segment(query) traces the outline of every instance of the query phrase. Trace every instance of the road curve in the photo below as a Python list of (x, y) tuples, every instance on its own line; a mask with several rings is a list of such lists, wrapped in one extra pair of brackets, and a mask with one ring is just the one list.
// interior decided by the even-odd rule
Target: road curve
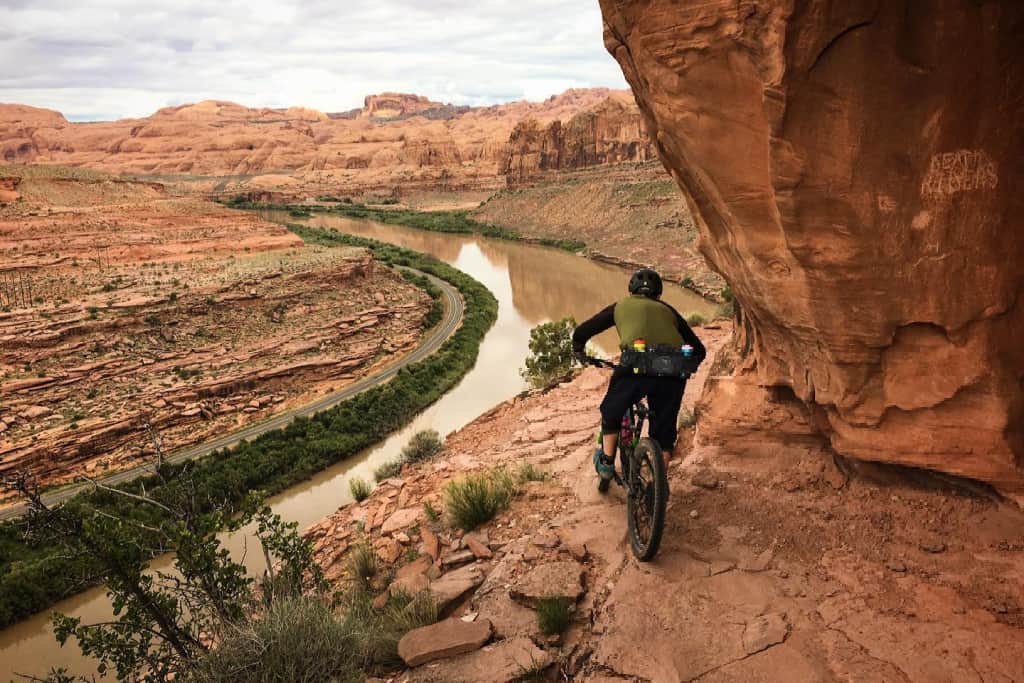
[[(176, 451), (165, 458), (168, 462), (177, 463), (200, 458), (220, 449), (232, 447), (244, 440), (250, 440), (266, 432), (285, 427), (296, 417), (309, 416), (327, 409), (393, 377), (401, 368), (424, 359), (434, 353), (457, 329), (461, 323), (465, 308), (461, 295), (453, 285), (430, 274), (406, 268), (404, 270), (424, 275), (441, 289), (445, 307), (445, 314), (441, 322), (430, 331), (415, 350), (376, 373), (305, 405), (272, 417), (264, 421), (214, 439)], [(143, 475), (152, 473), (152, 466), (147, 463), (101, 477), (97, 481), (108, 486), (120, 485)], [(80, 482), (43, 494), (43, 501), (49, 505), (62, 502), (92, 487), (91, 482)], [(0, 511), (0, 521), (7, 521), (21, 516), (27, 512), (27, 504), (21, 503)]]

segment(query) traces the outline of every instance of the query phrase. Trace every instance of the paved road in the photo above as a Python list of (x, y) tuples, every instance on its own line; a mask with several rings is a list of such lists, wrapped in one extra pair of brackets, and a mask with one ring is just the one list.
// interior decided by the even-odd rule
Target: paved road
[[(166, 458), (169, 462), (178, 463), (203, 457), (215, 451), (236, 445), (243, 440), (250, 440), (266, 432), (285, 427), (296, 417), (309, 416), (327, 409), (391, 378), (403, 367), (430, 356), (454, 333), (463, 320), (464, 302), (458, 290), (448, 282), (428, 274), (423, 273), (442, 290), (445, 307), (445, 314), (441, 322), (428, 334), (414, 351), (378, 372), (301, 407), (275, 416), (263, 422), (248, 426), (238, 431), (177, 451)], [(152, 466), (148, 463), (102, 477), (97, 481), (109, 486), (122, 484), (139, 476), (152, 473)], [(44, 494), (44, 502), (48, 504), (59, 503), (92, 487), (90, 482), (81, 482)], [(23, 503), (0, 511), (0, 522), (19, 517), (27, 512), (27, 506)]]

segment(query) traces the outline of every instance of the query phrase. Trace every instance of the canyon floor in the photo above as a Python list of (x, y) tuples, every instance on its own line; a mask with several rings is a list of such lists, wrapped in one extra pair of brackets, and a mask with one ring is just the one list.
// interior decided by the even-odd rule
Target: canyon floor
[(428, 295), (358, 249), (331, 249), (308, 246), (284, 227), (195, 198), (176, 196), (160, 184), (125, 180), (94, 172), (46, 167), (0, 167), (8, 195), (0, 211), (0, 243), (8, 256), (0, 273), (0, 474), (29, 470), (46, 485), (58, 485), (83, 475), (128, 468), (156, 447), (150, 434), (159, 432), (164, 451), (191, 445), (300, 405), (362, 376), (415, 346), (431, 303)]
[[(665, 537), (656, 561), (640, 565), (627, 548), (624, 496), (615, 488), (607, 495), (598, 494), (591, 462), (597, 407), (608, 374), (590, 369), (551, 390), (526, 394), (493, 409), (447, 439), (445, 452), (432, 462), (405, 467), (400, 477), (382, 482), (365, 502), (344, 507), (307, 531), (330, 578), (342, 586), (348, 579), (347, 551), (364, 537), (373, 545), (394, 584), (377, 583), (378, 592), (429, 590), (446, 619), (405, 644), (419, 665), (390, 676), (391, 681), (428, 682), (540, 680), (621, 681), (1024, 681), (1024, 514), (980, 488), (888, 469), (872, 478), (840, 466), (815, 444), (773, 446), (755, 453), (701, 440), (702, 420), (681, 435), (683, 445), (670, 469), (671, 493)], [(426, 506), (443, 511), (443, 485), (467, 473), (502, 466), (513, 469), (527, 462), (546, 472), (547, 480), (527, 482), (509, 509), (468, 535), (427, 517)], [(573, 622), (560, 637), (542, 636), (533, 606), (543, 596), (564, 596), (574, 604)], [(708, 362), (686, 391), (690, 411), (699, 400), (712, 364)], [(730, 330), (707, 328), (699, 332), (713, 353), (725, 346)]]

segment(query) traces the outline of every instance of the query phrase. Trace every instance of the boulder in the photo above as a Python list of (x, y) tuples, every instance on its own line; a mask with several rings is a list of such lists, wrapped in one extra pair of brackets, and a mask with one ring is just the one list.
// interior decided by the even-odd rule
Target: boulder
[(1015, 133), (1023, 116), (1024, 52), (1019, 47), (1024, 4), (1013, 2), (880, 3), (874, 0), (833, 3), (781, 0), (710, 3), (693, 0), (600, 0), (605, 26), (605, 43), (632, 87), (658, 153), (693, 207), (704, 257), (727, 280), (738, 305), (738, 370), (769, 390), (763, 399), (803, 404), (810, 421), (838, 453), (855, 458), (923, 467), (982, 480), (1024, 501), (1024, 325), (1024, 195), (1018, 191), (1024, 159), (1024, 137)]
[(446, 619), (437, 623), (412, 630), (402, 637), (398, 644), (398, 653), (408, 667), (415, 667), (430, 661), (447, 658), (477, 650), (489, 640), (491, 635), (491, 623), (485, 619), (469, 622), (456, 619)]
[(432, 666), (413, 669), (404, 680), (408, 683), (510, 683), (514, 681), (529, 680), (526, 675), (537, 673), (550, 666), (553, 661), (552, 654), (539, 648), (528, 637), (518, 637), (497, 642), (477, 651), (440, 662)]
[(537, 565), (515, 582), (510, 592), (512, 597), (520, 603), (531, 607), (536, 605), (539, 600), (550, 597), (563, 597), (573, 602), (577, 601), (584, 593), (583, 578), (585, 570), (582, 564), (574, 560), (564, 560)]
[(441, 576), (437, 579), (430, 582), (429, 589), (438, 606), (439, 613), (444, 614), (456, 603), (483, 582), (484, 575), (477, 567), (470, 565), (450, 572)]
[(416, 508), (398, 509), (386, 519), (380, 529), (381, 534), (387, 535), (412, 526), (417, 523), (420, 515), (420, 510)]

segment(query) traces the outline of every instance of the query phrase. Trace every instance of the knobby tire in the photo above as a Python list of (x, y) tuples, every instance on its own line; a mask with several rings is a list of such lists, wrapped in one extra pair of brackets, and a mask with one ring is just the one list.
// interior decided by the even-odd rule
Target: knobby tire
[[(627, 517), (630, 541), (633, 553), (638, 560), (644, 562), (651, 560), (657, 553), (663, 533), (668, 495), (668, 480), (660, 446), (649, 438), (641, 438), (632, 454), (627, 481)], [(650, 500), (644, 501), (644, 490), (651, 490)], [(641, 524), (642, 519), (638, 521), (638, 514), (647, 519), (645, 524)]]

